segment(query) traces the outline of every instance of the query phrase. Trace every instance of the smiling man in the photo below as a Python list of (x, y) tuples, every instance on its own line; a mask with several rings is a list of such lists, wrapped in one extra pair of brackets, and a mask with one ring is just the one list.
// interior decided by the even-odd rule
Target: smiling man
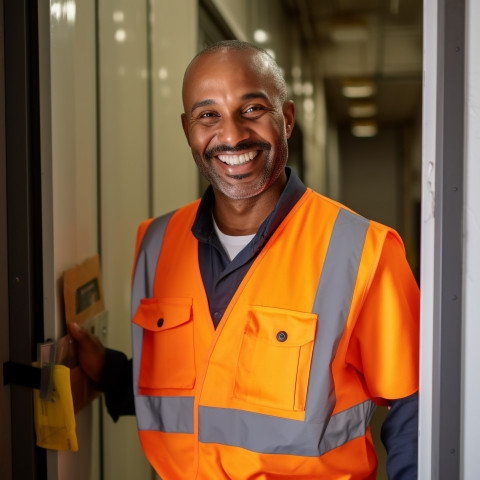
[(235, 235), (255, 233), (262, 222), (273, 209), (286, 183), (285, 165), (288, 157), (287, 140), (290, 136), (294, 125), (294, 103), (286, 100), (286, 87), (279, 68), (271, 58), (255, 49), (243, 48), (238, 50), (230, 48), (226, 51), (216, 47), (194, 59), (188, 68), (184, 78), (183, 95), (185, 112), (182, 116), (182, 124), (195, 161), (200, 171), (212, 185), (217, 201), (214, 206), (214, 215), (222, 231)]
[[(133, 339), (133, 392), (140, 439), (148, 459), (163, 479), (253, 479), (376, 478), (376, 456), (368, 426), (376, 404), (391, 407), (383, 429), (390, 478), (416, 478), (417, 446), (419, 291), (406, 261), (402, 243), (394, 230), (356, 215), (348, 209), (306, 188), (287, 164), (288, 142), (294, 123), (294, 104), (287, 100), (286, 86), (278, 66), (266, 52), (244, 42), (230, 41), (214, 45), (196, 56), (186, 70), (183, 88), (184, 111), (181, 122), (197, 166), (211, 184), (203, 198), (168, 215), (144, 222), (139, 229), (132, 295)], [(132, 412), (132, 392), (122, 382), (131, 366), (119, 352), (104, 351), (84, 332), (72, 329), (72, 333), (80, 342), (80, 363), (106, 393), (107, 405), (113, 417)]]

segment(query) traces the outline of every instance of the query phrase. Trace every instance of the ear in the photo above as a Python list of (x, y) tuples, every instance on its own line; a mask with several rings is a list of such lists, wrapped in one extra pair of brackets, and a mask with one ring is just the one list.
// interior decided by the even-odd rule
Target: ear
[(295, 107), (294, 102), (290, 100), (286, 102), (283, 106), (283, 114), (285, 122), (285, 126), (287, 138), (289, 139), (292, 133), (295, 121)]
[(189, 135), (189, 132), (188, 121), (185, 113), (184, 112), (181, 116), (182, 127), (184, 131), (186, 139), (190, 147)]

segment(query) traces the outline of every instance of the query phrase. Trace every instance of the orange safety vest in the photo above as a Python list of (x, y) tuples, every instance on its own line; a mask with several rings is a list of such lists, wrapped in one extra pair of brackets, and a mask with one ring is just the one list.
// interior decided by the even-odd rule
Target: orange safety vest
[(199, 269), (197, 240), (190, 231), (198, 209), (198, 201), (167, 216), (143, 223), (139, 230), (132, 294), (134, 391), (139, 435), (145, 454), (163, 480), (362, 478), (375, 478), (377, 461), (368, 425), (377, 403), (414, 394), (418, 388), (418, 289), (406, 262), (401, 241), (391, 229), (367, 220), (308, 189), (262, 248), (237, 290), (215, 331)]

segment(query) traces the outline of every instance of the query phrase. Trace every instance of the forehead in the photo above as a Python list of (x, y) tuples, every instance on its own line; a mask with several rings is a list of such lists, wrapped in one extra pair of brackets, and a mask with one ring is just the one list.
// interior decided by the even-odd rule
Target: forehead
[(219, 51), (205, 54), (199, 57), (191, 64), (186, 73), (185, 77), (183, 93), (184, 104), (187, 104), (195, 98), (211, 93), (228, 91), (232, 93), (246, 91), (253, 89), (262, 91), (274, 96), (276, 89), (271, 64), (265, 55), (254, 50), (221, 50)]

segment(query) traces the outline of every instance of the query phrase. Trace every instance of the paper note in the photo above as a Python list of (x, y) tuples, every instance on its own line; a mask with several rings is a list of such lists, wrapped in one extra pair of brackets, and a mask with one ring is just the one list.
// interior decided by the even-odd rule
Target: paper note
[(34, 409), (36, 440), (37, 446), (49, 449), (72, 451), (78, 451), (78, 444), (76, 435), (74, 410), (70, 382), (70, 369), (62, 365), (55, 365), (53, 369), (53, 390), (51, 396), (47, 401), (40, 398), (40, 390), (36, 389), (33, 390), (34, 400)]

